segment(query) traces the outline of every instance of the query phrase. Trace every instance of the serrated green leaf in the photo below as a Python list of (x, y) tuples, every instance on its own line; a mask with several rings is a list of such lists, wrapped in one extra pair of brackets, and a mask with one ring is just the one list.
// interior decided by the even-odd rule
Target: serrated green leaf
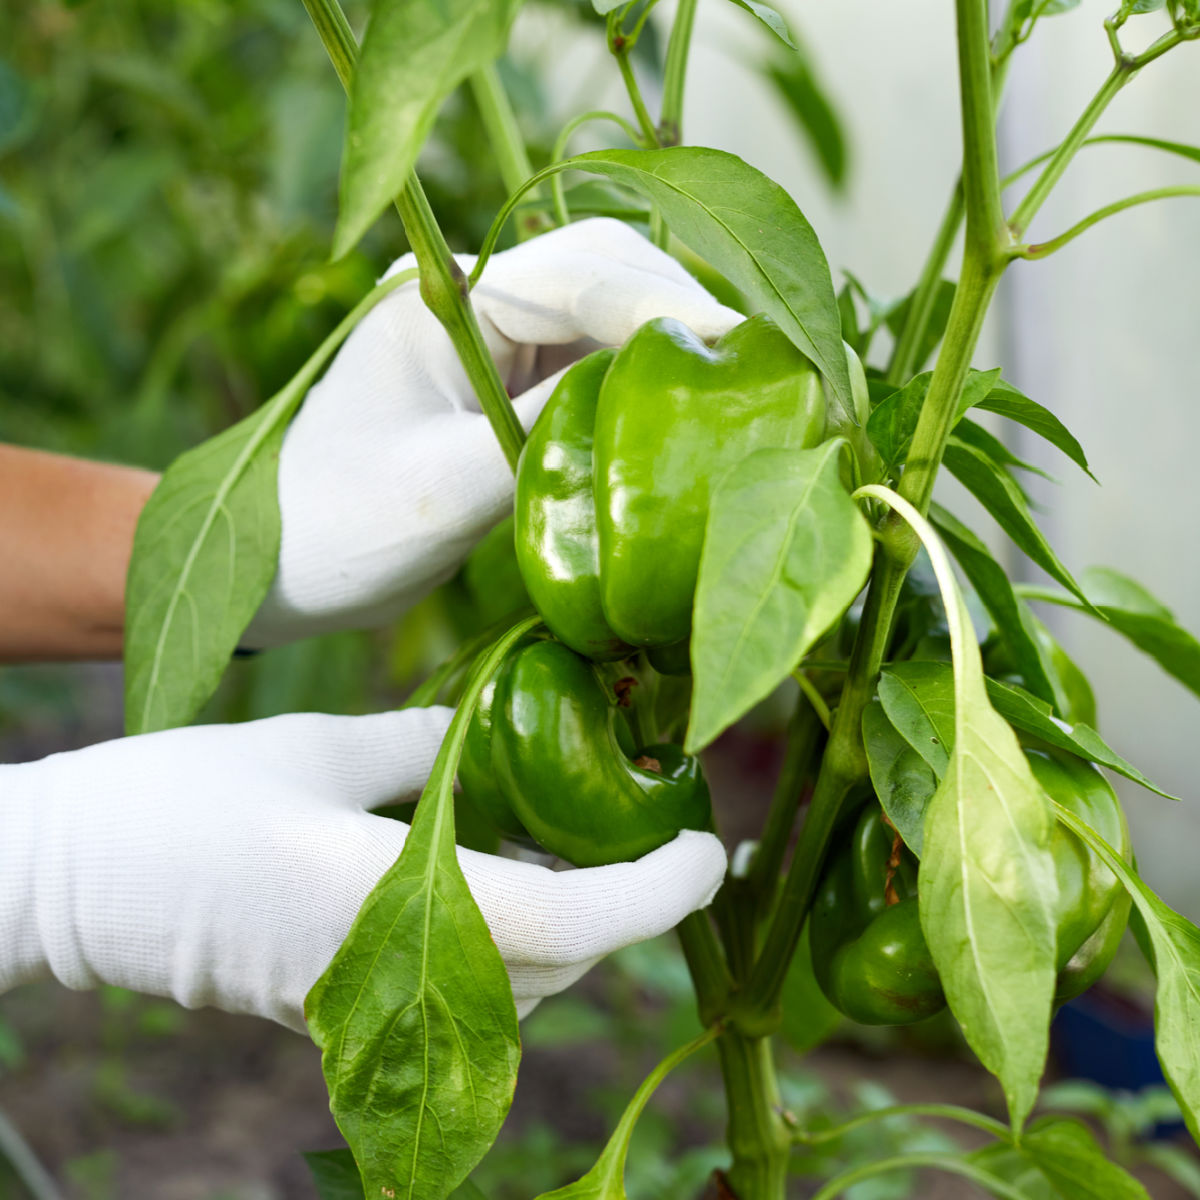
[(453, 783), (467, 728), (483, 687), (508, 649), (538, 621), (527, 617), (502, 636), (479, 661), (438, 754), (399, 859), (369, 894), (339, 951), (306, 998), (305, 1011), (311, 1035), (320, 1048), (333, 1113), (361, 1171), (365, 1193), (407, 1200), (442, 1200), (460, 1185), (494, 1140), (511, 1103), (520, 1053), (516, 1014), (505, 966), (463, 875), (454, 843)]
[(1094, 830), (1064, 807), (1055, 803), (1056, 817), (1077, 835), (1101, 858), (1126, 887), (1141, 918), (1152, 947), (1157, 986), (1155, 1005), (1155, 1036), (1157, 1053), (1169, 1086), (1179, 1103), (1185, 1121), (1194, 1139), (1200, 1140), (1200, 930), (1165, 904)]
[(839, 478), (839, 459), (846, 444), (836, 439), (809, 450), (761, 450), (745, 458), (720, 481), (711, 498), (695, 598), (692, 649), (694, 687), (686, 746), (691, 753), (702, 747), (772, 691), (848, 607), (867, 580), (873, 547), (868, 523), (846, 493)]
[(495, 59), (501, 52), (521, 0), (374, 0), (351, 87), (341, 176), (339, 213), (332, 254), (338, 259), (352, 248), (407, 181), (442, 103), (467, 75)]
[(579, 155), (555, 166), (554, 170), (581, 170), (603, 175), (644, 195), (658, 207), (671, 232), (739, 289), (754, 307), (770, 315), (794, 344), (818, 366), (845, 411), (856, 421), (849, 371), (841, 335), (840, 315), (828, 264), (813, 228), (784, 189), (735, 155), (705, 147), (673, 147), (660, 150), (608, 150)]
[(1088, 599), (1072, 575), (1060, 561), (1032, 516), (1021, 490), (1004, 469), (977, 449), (951, 434), (943, 461), (947, 468), (978, 500), (1009, 536), (1027, 555), (1053, 578), (1086, 603)]
[(863, 734), (872, 786), (887, 816), (908, 847), (918, 858), (921, 854), (925, 811), (937, 788), (937, 777), (931, 767), (893, 726), (879, 701), (871, 701), (863, 713)]

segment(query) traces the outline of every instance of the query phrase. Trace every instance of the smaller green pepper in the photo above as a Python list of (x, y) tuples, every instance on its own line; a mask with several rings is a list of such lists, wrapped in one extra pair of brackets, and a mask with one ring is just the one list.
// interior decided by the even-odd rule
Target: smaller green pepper
[(622, 715), (590, 663), (560, 642), (540, 640), (518, 646), (506, 659), (470, 724), (458, 774), (465, 793), (508, 836), (531, 836), (541, 847), (579, 867), (633, 860), (668, 842), (683, 828), (706, 829), (711, 825), (709, 792), (697, 760), (672, 744), (644, 746), (630, 759), (622, 743), (628, 743)]
[[(856, 821), (848, 846), (831, 858), (818, 889), (810, 919), (814, 969), (825, 996), (848, 1017), (865, 1024), (906, 1024), (932, 1015), (945, 1006), (944, 993), (920, 924), (917, 891), (918, 862), (886, 822), (878, 805), (870, 802)], [(1058, 974), (1054, 1003), (1062, 1003), (1084, 991), (1102, 975), (1114, 955), (1129, 917), (1130, 898), (1110, 870), (1069, 830), (1057, 823), (1050, 844), (1059, 890), (1056, 913)], [(1125, 818), (1111, 786), (1094, 767), (1071, 755), (1025, 750), (1035, 778), (1045, 792), (1093, 828), (1128, 861), (1132, 853)]]

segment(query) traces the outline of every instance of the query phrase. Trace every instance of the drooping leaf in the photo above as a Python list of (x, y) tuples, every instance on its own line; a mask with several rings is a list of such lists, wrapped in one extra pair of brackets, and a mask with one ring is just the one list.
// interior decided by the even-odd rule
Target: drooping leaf
[[(796, 346), (816, 363), (845, 411), (856, 421), (849, 372), (841, 336), (840, 314), (827, 261), (814, 230), (785, 190), (737, 156), (710, 148), (683, 146), (657, 150), (603, 150), (575, 156), (538, 175), (574, 169), (603, 175), (648, 197), (658, 208), (672, 233), (737, 287), (756, 308), (770, 315)], [(491, 246), (509, 210), (499, 215), (486, 242)], [(477, 279), (487, 263), (482, 253), (471, 278)]]
[(687, 741), (689, 753), (703, 747), (785, 679), (801, 658), (845, 611), (865, 583), (871, 564), (872, 540), (868, 524), (841, 484), (838, 465), (845, 443), (835, 439), (807, 451), (763, 449), (747, 457), (725, 476), (712, 495), (696, 592), (692, 646), (694, 685)]
[(536, 1200), (625, 1200), (624, 1171), (631, 1138), (638, 1119), (658, 1086), (670, 1071), (716, 1036), (717, 1029), (710, 1029), (663, 1059), (645, 1079), (627, 1106), (617, 1127), (594, 1166), (578, 1181), (544, 1194)]
[(125, 717), (127, 733), (138, 734), (188, 723), (213, 692), (241, 636), (266, 595), (277, 566), (280, 535), (277, 489), (277, 461), (286, 425), (324, 365), (358, 321), (383, 298), (416, 274), (407, 270), (378, 285), (348, 314), (287, 385), (259, 410), (222, 433), (181, 455), (165, 472), (138, 520), (126, 589), (125, 669)]
[(992, 556), (986, 545), (951, 513), (935, 503), (930, 508), (930, 520), (953, 554), (990, 615), (1013, 660), (1013, 665), (1031, 691), (1051, 704), (1060, 702), (1054, 686), (1053, 669), (1037, 635), (1033, 616), (1026, 603), (1016, 595), (1004, 569)]
[(779, 57), (767, 65), (766, 77), (773, 83), (799, 128), (803, 132), (830, 184), (836, 189), (841, 189), (846, 181), (849, 156), (847, 140), (839, 114), (817, 78), (812, 60), (805, 50), (801, 49), (796, 54)]
[(125, 703), (127, 733), (138, 734), (186, 724), (214, 691), (244, 631), (266, 595), (276, 569), (280, 540), (277, 477), (278, 456), (288, 415), (295, 408), (278, 397), (254, 414), (178, 458), (166, 471), (139, 518), (127, 584)]
[(1082, 447), (1074, 436), (1053, 412), (1023, 394), (1010, 383), (1002, 379), (997, 381), (989, 392), (980, 400), (975, 401), (975, 406), (1005, 417), (1037, 434), (1061, 451), (1094, 479)]
[(341, 257), (352, 248), (405, 184), (444, 100), (467, 75), (494, 60), (502, 50), (521, 0), (374, 0), (351, 87), (341, 177), (339, 215), (333, 243), (333, 257)]
[(872, 785), (887, 816), (910, 850), (919, 857), (922, 850), (925, 811), (937, 788), (937, 777), (929, 765), (894, 727), (878, 701), (871, 701), (863, 713), (863, 735)]
[[(980, 655), (967, 609), (945, 551), (932, 528), (913, 507), (886, 488), (870, 487), (858, 491), (884, 499), (914, 527), (929, 555), (946, 605), (953, 655), (953, 745), (941, 780), (925, 815), (921, 869), (918, 876), (921, 924), (951, 1008), (972, 1048), (1004, 1087), (1013, 1128), (1020, 1128), (1033, 1107), (1048, 1047), (1048, 1030), (1056, 971), (1056, 909), (1058, 885), (1050, 845), (1053, 824), (1049, 801), (1037, 783), (1012, 729), (988, 704)], [(924, 701), (919, 716), (928, 717), (933, 708)], [(938, 749), (944, 749), (945, 734), (938, 732)]]
[(1087, 599), (1077, 581), (1060, 561), (1042, 532), (1033, 519), (1021, 490), (1004, 469), (975, 448), (952, 434), (948, 441), (944, 461), (947, 468), (978, 500), (1009, 536), (1034, 562), (1086, 604)]
[(1062, 805), (1054, 805), (1058, 819), (1081, 838), (1119, 878), (1131, 896), (1151, 943), (1157, 984), (1155, 1007), (1155, 1036), (1158, 1058), (1193, 1139), (1200, 1139), (1200, 930), (1164, 903), (1096, 832)]
[[(893, 474), (908, 453), (933, 372), (927, 372), (916, 376), (907, 384), (879, 404), (872, 412), (867, 425), (868, 433), (879, 452), (889, 475)], [(999, 368), (986, 372), (970, 371), (964, 384), (961, 403), (968, 409), (990, 391), (1000, 374)]]
[(755, 16), (771, 33), (787, 46), (795, 51), (796, 45), (789, 32), (785, 21), (781, 14), (769, 5), (757, 0), (730, 0), (734, 4)]
[(463, 1181), (494, 1140), (511, 1103), (520, 1051), (516, 1014), (506, 969), (459, 866), (454, 840), (453, 783), (467, 727), (483, 687), (509, 648), (538, 621), (527, 617), (499, 639), (477, 665), (437, 757), (400, 856), (366, 899), (343, 945), (307, 997), (305, 1010), (310, 1032), (320, 1049), (333, 1113), (361, 1171), (367, 1196), (389, 1195), (401, 1200), (443, 1200)]
[(998, 712), (1017, 729), (1033, 735), (1047, 743), (1111, 770), (1165, 798), (1180, 799), (1161, 789), (1129, 762), (1111, 749), (1094, 729), (1082, 723), (1071, 725), (1053, 716), (1049, 705), (1021, 688), (988, 678), (987, 685), (989, 699)]
[[(1002, 440), (978, 423), (964, 416), (957, 423), (954, 430), (956, 438), (977, 450), (999, 467), (1008, 470), (1014, 469), (1037, 474), (1049, 480), (1054, 480), (1047, 472), (1016, 455)], [(1028, 497), (1018, 480), (1017, 485), (1028, 504)]]
[(1110, 568), (1090, 568), (1082, 573), (1082, 580), (1093, 609), (1089, 610), (1074, 597), (1054, 588), (1024, 584), (1020, 590), (1024, 596), (1100, 615), (1110, 627), (1121, 634), (1196, 695), (1200, 697), (1200, 640), (1178, 624), (1171, 612), (1137, 582)]

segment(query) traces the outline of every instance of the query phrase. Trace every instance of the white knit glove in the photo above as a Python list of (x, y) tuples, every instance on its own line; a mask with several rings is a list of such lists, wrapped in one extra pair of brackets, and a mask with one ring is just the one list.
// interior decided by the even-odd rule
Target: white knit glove
[[(415, 280), (381, 302), (352, 333), (322, 380), (311, 390), (284, 441), (278, 469), (282, 538), (278, 570), (269, 594), (242, 640), (245, 646), (267, 646), (334, 629), (376, 627), (388, 622), (453, 573), (479, 538), (510, 510), (513, 476), (443, 329), (421, 301)], [(525, 427), (531, 426), (558, 378), (550, 373), (598, 346), (621, 344), (644, 322), (659, 315), (681, 319), (704, 337), (716, 338), (743, 318), (717, 303), (678, 263), (619, 221), (593, 218), (554, 231), (492, 258), (471, 296), (482, 331)], [(415, 265), (411, 255), (394, 262), (388, 275)], [(458, 261), (468, 271), (474, 258), (462, 256)]]
[[(402, 849), (408, 826), (366, 810), (420, 794), (452, 714), (446, 707), (361, 716), (287, 715), (240, 725), (193, 727), (121, 739), (29, 764), (0, 766), (0, 991), (48, 974), (77, 990), (104, 982), (175, 999), (182, 1005), (258, 1014), (303, 1032), (302, 1001), (338, 949), (366, 895)], [(563, 872), (460, 849), (461, 868), (505, 961), (520, 1015), (567, 986), (611, 950), (661, 933), (709, 902), (722, 877), (726, 858), (720, 843), (710, 834), (688, 832), (635, 863)]]

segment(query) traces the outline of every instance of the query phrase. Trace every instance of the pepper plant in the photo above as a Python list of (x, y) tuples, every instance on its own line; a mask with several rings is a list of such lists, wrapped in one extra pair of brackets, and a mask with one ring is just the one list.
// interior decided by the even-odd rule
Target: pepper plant
[[(1200, 934), (1138, 878), (1121, 813), (1099, 767), (1159, 790), (1096, 732), (1088, 683), (1029, 608), (1033, 598), (1071, 607), (1109, 624), (1195, 690), (1199, 645), (1138, 587), (1110, 570), (1075, 578), (1039, 530), (1016, 473), (1024, 465), (971, 414), (975, 408), (1027, 427), (1086, 471), (1083, 448), (1050, 410), (972, 361), (988, 307), (1009, 264), (1047, 256), (1119, 210), (1171, 196), (1200, 196), (1200, 184), (1140, 191), (1036, 243), (1026, 232), (1114, 96), (1162, 56), (1200, 35), (1196, 0), (1125, 0), (1105, 22), (1114, 65), (1061, 143), (1005, 179), (997, 166), (996, 115), (1010, 61), (1044, 18), (1075, 7), (1071, 0), (1014, 0), (992, 13), (986, 0), (954, 0), (962, 139), (962, 171), (916, 286), (896, 304), (882, 305), (855, 283), (837, 292), (816, 233), (784, 189), (732, 154), (688, 144), (681, 118), (696, 0), (679, 0), (670, 24), (658, 104), (644, 95), (634, 54), (657, 0), (595, 0), (630, 111), (581, 113), (561, 131), (550, 162), (534, 170), (497, 73), (518, 0), (374, 0), (361, 48), (335, 0), (303, 0), (350, 102), (334, 257), (351, 249), (393, 202), (419, 265), (370, 291), (286, 387), (251, 417), (173, 463), (142, 517), (128, 586), (127, 727), (137, 733), (190, 721), (216, 685), (273, 575), (279, 540), (274, 461), (287, 422), (343, 337), (364, 312), (411, 278), (445, 329), (518, 480), (515, 560), (536, 608), (467, 643), (416, 692), (413, 703), (455, 699), (458, 706), (400, 859), (378, 884), (306, 1007), (347, 1151), (313, 1160), (323, 1194), (436, 1199), (480, 1194), (468, 1177), (502, 1127), (516, 1081), (521, 1039), (504, 968), (455, 860), (455, 773), (480, 802), (498, 761), (528, 800), (547, 771), (571, 770), (570, 758), (539, 757), (537, 736), (499, 727), (516, 693), (536, 706), (562, 693), (615, 760), (626, 721), (641, 742), (682, 739), (684, 753), (602, 764), (614, 782), (587, 799), (666, 794), (662, 779), (791, 679), (796, 703), (774, 798), (758, 840), (739, 851), (712, 908), (679, 926), (704, 1032), (648, 1075), (591, 1171), (553, 1196), (619, 1199), (631, 1131), (661, 1078), (699, 1046), (715, 1043), (728, 1104), (728, 1159), (719, 1194), (749, 1200), (783, 1198), (792, 1153), (835, 1136), (790, 1118), (779, 1096), (773, 1041), (789, 1004), (816, 1003), (811, 971), (833, 1001), (862, 1020), (901, 1020), (947, 1003), (971, 1048), (1004, 1089), (1008, 1122), (946, 1105), (908, 1106), (909, 1115), (958, 1119), (991, 1138), (981, 1151), (887, 1155), (828, 1180), (815, 1195), (828, 1200), (870, 1176), (923, 1165), (954, 1173), (1001, 1198), (1146, 1195), (1077, 1122), (1031, 1118), (1046, 1057), (1052, 1008), (1102, 971), (1128, 918), (1157, 976), (1157, 1049), (1192, 1136), (1200, 1133)], [(661, 322), (569, 373), (528, 446), (472, 313), (470, 294), (509, 220), (522, 238), (613, 207), (740, 300), (750, 320), (712, 349)], [(461, 83), (472, 89), (510, 194), (468, 278), (453, 259), (413, 166), (443, 101)], [(944, 467), (1053, 584), (1013, 583), (976, 532), (932, 499)], [(600, 559), (585, 561), (566, 589), (539, 570), (557, 504), (592, 503)], [(660, 556), (652, 537), (631, 559), (603, 558), (639, 540), (604, 507), (621, 486), (658, 511), (682, 513), (663, 586), (644, 587)], [(739, 421), (689, 450), (704, 481), (653, 475), (653, 463), (679, 446), (712, 389), (746, 399)], [(631, 431), (619, 421), (620, 392), (651, 376), (686, 387), (687, 404)], [(544, 450), (584, 445), (614, 471), (564, 498)], [(633, 146), (565, 156), (570, 135), (587, 121), (605, 121)], [(707, 821), (692, 774), (687, 799), (650, 841)], [(579, 861), (602, 861), (613, 846), (596, 848), (588, 838), (575, 832), (556, 848)], [(734, 0), (790, 47), (784, 19), (758, 0)], [(754, 343), (753, 365), (716, 384), (730, 346)], [(535, 801), (527, 814), (500, 813), (504, 834), (539, 833)], [(1200, 148), (1131, 135), (1120, 139), (1197, 161)], [(905, 925), (891, 949), (871, 943), (872, 919)], [(604, 189), (565, 189), (568, 173), (600, 177)], [(964, 251), (956, 280), (945, 269), (961, 231)], [(846, 863), (873, 845), (877, 866)], [(1022, 198), (1007, 211), (1001, 194), (1019, 183)], [(895, 341), (882, 357), (876, 335), (886, 325)], [(871, 897), (849, 896), (858, 870)], [(796, 412), (770, 417), (791, 396)]]

